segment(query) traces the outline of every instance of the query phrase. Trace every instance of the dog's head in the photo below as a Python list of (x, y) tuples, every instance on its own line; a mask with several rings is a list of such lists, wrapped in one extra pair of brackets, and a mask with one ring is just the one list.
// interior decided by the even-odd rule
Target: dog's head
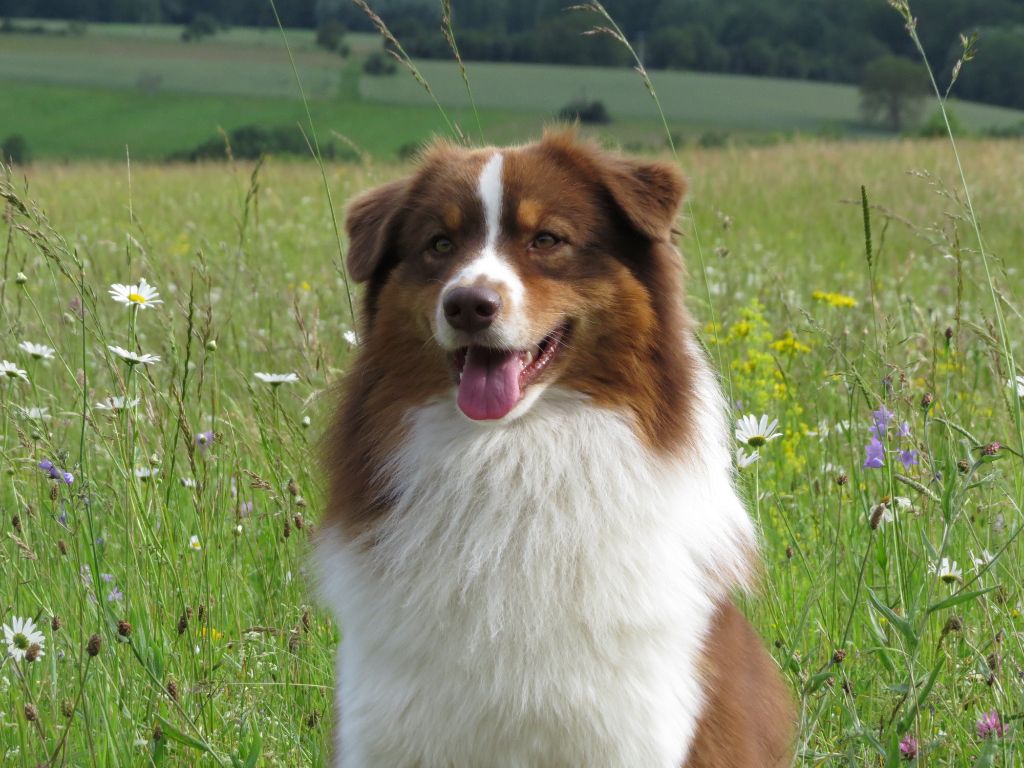
[(651, 389), (661, 374), (648, 369), (666, 362), (661, 345), (678, 345), (678, 334), (664, 335), (668, 326), (681, 323), (679, 269), (670, 238), (685, 184), (675, 166), (626, 159), (581, 142), (568, 133), (548, 133), (540, 142), (517, 148), (468, 150), (439, 142), (426, 152), (413, 176), (386, 184), (357, 198), (348, 209), (349, 273), (355, 281), (365, 283), (362, 355), (406, 373), (406, 386), (423, 399), (450, 395), (469, 419), (501, 422), (524, 414), (553, 383), (606, 403), (623, 404), (623, 398), (659, 397)]

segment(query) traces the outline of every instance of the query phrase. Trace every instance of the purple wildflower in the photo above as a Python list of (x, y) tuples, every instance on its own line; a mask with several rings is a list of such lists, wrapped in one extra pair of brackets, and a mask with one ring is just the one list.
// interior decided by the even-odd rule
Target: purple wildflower
[(108, 583), (112, 582), (114, 578), (113, 574), (105, 573), (100, 573), (100, 577), (103, 582)]
[(908, 421), (903, 421), (898, 427), (898, 437), (909, 438), (910, 436), (910, 429)]
[(919, 463), (918, 456), (918, 452), (915, 450), (904, 450), (900, 452), (900, 460), (905, 469), (909, 470), (910, 466), (914, 466)]
[(205, 453), (207, 449), (214, 441), (214, 435), (213, 431), (204, 431), (196, 434), (195, 439), (195, 443), (201, 453)]
[(987, 738), (992, 735), (1001, 737), (1004, 732), (1004, 725), (1001, 721), (999, 716), (997, 710), (993, 709), (981, 715), (976, 724), (976, 729), (979, 738)]
[(124, 596), (120, 589), (115, 585), (108, 595), (106, 599), (110, 602), (120, 602), (123, 600)]
[(866, 457), (862, 467), (869, 469), (878, 469), (883, 467), (885, 451), (883, 446), (877, 437), (872, 437), (871, 442), (865, 447)]
[(918, 743), (915, 737), (909, 734), (908, 733), (901, 741), (899, 745), (900, 754), (903, 759), (908, 761), (913, 760), (916, 758), (918, 751)]
[(250, 516), (252, 512), (253, 508), (253, 502), (251, 501), (240, 503), (239, 508), (239, 517), (245, 518)]
[(877, 431), (876, 436), (880, 436), (888, 431), (889, 426), (894, 420), (895, 414), (887, 409), (884, 404), (877, 410), (872, 413)]
[(66, 485), (72, 485), (75, 477), (69, 472), (64, 471), (56, 466), (48, 459), (43, 459), (38, 464), (39, 469), (45, 472), (51, 479), (63, 481)]

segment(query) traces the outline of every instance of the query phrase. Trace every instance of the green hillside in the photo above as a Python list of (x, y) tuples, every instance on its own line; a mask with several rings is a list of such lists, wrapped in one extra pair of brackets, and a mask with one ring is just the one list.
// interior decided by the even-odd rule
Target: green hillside
[[(89, 24), (82, 35), (65, 34), (62, 22), (49, 22), (50, 34), (2, 34), (0, 43), (0, 140), (15, 133), (24, 136), (35, 158), (120, 158), (127, 146), (136, 158), (159, 160), (243, 125), (287, 126), (306, 121), (292, 67), (278, 30), (235, 28), (200, 42), (181, 42), (181, 27), (166, 25)], [(674, 133), (685, 141), (711, 132), (725, 132), (756, 140), (757, 136), (802, 133), (878, 134), (860, 121), (855, 87), (802, 81), (682, 72), (658, 72), (652, 76)], [(373, 35), (347, 34), (348, 59), (318, 48), (311, 30), (288, 31), (296, 66), (321, 137), (337, 132), (374, 156), (391, 157), (447, 128), (429, 96), (402, 68), (388, 77), (363, 74), (361, 63), (370, 52), (380, 49), (380, 40)], [(513, 141), (532, 136), (568, 102), (581, 98), (602, 100), (613, 120), (597, 130), (603, 137), (638, 150), (663, 148), (665, 139), (653, 102), (631, 69), (502, 63), (471, 63), (467, 66), (487, 141)], [(477, 123), (456, 66), (449, 62), (425, 61), (418, 64), (450, 118), (475, 136)], [(974, 104), (956, 104), (955, 111), (967, 129), (979, 131), (1024, 122), (1024, 112)]]

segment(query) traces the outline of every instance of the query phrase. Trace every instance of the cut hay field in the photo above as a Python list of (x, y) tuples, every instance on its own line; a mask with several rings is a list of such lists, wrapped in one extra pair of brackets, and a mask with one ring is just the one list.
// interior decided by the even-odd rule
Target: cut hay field
[[(119, 159), (128, 151), (138, 159), (159, 160), (242, 125), (292, 126), (306, 118), (292, 68), (277, 29), (237, 28), (199, 42), (181, 42), (179, 26), (90, 24), (82, 35), (6, 33), (0, 36), (0, 135), (22, 134), (37, 159)], [(861, 121), (856, 87), (800, 81), (682, 72), (657, 72), (653, 76), (674, 135), (684, 143), (710, 133), (763, 141), (796, 134), (886, 135)], [(661, 151), (666, 141), (654, 104), (631, 69), (500, 63), (469, 63), (469, 73), (485, 135), (496, 141), (521, 141), (533, 135), (567, 103), (582, 98), (602, 100), (613, 122), (593, 129), (607, 140), (642, 151)], [(426, 92), (402, 69), (392, 76), (365, 76), (360, 63), (381, 44), (376, 35), (352, 34), (345, 38), (352, 51), (347, 60), (316, 47), (310, 30), (288, 30), (287, 35), (316, 126), (321, 134), (340, 133), (377, 158), (387, 159), (441, 131), (445, 123)], [(425, 61), (418, 63), (444, 109), (469, 134), (476, 135), (476, 120), (456, 67), (451, 62)], [(1024, 123), (1024, 111), (954, 101), (953, 109), (965, 128), (974, 132)], [(60, 22), (45, 25), (55, 33), (64, 28)], [(21, 20), (24, 27), (38, 22)]]
[[(0, 625), (31, 616), (42, 635), (41, 658), (0, 660), (0, 761), (5, 765), (316, 765), (323, 759), (331, 722), (332, 653), (340, 632), (313, 598), (307, 554), (325, 496), (314, 444), (331, 414), (330, 386), (349, 364), (351, 323), (324, 186), (315, 166), (270, 161), (257, 171), (251, 165), (35, 164), (3, 187), (0, 356), (26, 374), (0, 378), (0, 527)], [(760, 527), (764, 565), (759, 591), (740, 601), (768, 643), (800, 706), (800, 765), (896, 765), (914, 740), (918, 766), (1019, 765), (1024, 758), (1021, 736), (1024, 483), (1019, 401), (1002, 343), (1022, 360), (1021, 261), (1024, 154), (1006, 142), (967, 142), (961, 149), (986, 238), (988, 267), (1007, 328), (999, 331), (984, 262), (963, 213), (950, 148), (943, 142), (793, 143), (784, 146), (683, 152), (692, 201), (681, 221), (691, 304), (736, 412), (778, 417), (783, 434), (736, 476)], [(328, 166), (328, 184), (337, 207), (357, 192), (408, 170), (400, 165)], [(162, 304), (131, 311), (108, 297), (108, 286), (144, 278), (159, 290)], [(870, 427), (880, 422), (886, 451), (877, 468), (864, 467)], [(872, 260), (866, 260), (860, 185), (871, 200)], [(160, 356), (153, 365), (127, 366), (109, 346)], [(19, 345), (27, 341), (53, 348), (53, 360), (35, 359)], [(298, 381), (271, 387), (256, 372), (295, 373)]]

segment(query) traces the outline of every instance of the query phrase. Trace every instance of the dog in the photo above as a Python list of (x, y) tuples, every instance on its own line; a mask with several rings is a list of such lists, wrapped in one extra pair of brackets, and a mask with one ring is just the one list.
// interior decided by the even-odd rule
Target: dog
[(467, 149), (440, 141), (425, 151), (414, 174), (364, 193), (347, 208), (348, 273), (362, 288), (360, 343), (345, 380), (337, 419), (325, 438), (330, 497), (317, 547), (321, 592), (340, 624), (332, 765), (354, 768), (572, 767), (659, 768), (774, 768), (790, 761), (793, 721), (790, 698), (775, 664), (731, 599), (731, 592), (750, 583), (756, 560), (756, 531), (734, 488), (724, 401), (683, 304), (683, 272), (673, 230), (686, 183), (673, 164), (628, 160), (556, 129), (526, 147)]

